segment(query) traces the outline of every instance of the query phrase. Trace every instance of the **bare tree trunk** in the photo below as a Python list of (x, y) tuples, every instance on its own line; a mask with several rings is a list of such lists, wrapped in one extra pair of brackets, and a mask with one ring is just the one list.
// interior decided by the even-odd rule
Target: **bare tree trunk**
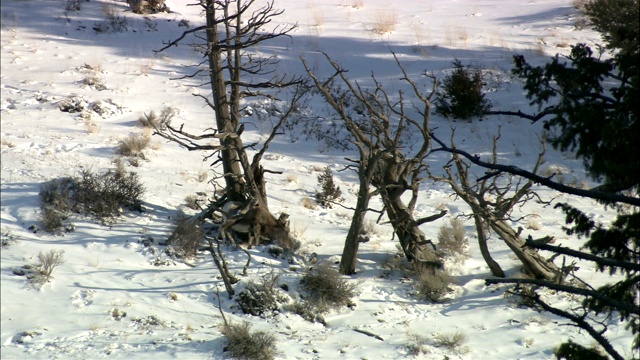
[[(209, 66), (210, 83), (213, 94), (213, 104), (215, 113), (217, 128), (220, 133), (235, 133), (238, 125), (237, 119), (232, 121), (235, 117), (231, 116), (228, 96), (226, 82), (222, 72), (225, 67), (222, 60), (220, 51), (213, 49), (219, 44), (220, 40), (218, 29), (219, 22), (216, 18), (216, 8), (214, 0), (207, 0), (206, 5), (208, 11), (205, 12), (206, 16), (207, 24), (206, 32), (207, 36), (207, 51)], [(233, 201), (244, 201), (245, 199), (242, 172), (238, 155), (235, 145), (236, 140), (232, 138), (228, 137), (221, 140), (221, 154), (226, 187), (229, 199)]]
[(480, 216), (474, 213), (473, 217), (475, 223), (478, 240), (479, 248), (482, 256), (489, 268), (493, 276), (504, 278), (505, 274), (498, 263), (492, 258), (488, 248), (487, 242), (487, 238), (482, 219)]
[(432, 272), (439, 268), (443, 265), (442, 261), (433, 248), (429, 244), (424, 234), (416, 222), (410, 209), (405, 205), (400, 197), (403, 192), (391, 191), (385, 195), (381, 193), (381, 197), (386, 209), (389, 220), (392, 225), (401, 245), (403, 251), (406, 257), (413, 265), (415, 270), (419, 272), (427, 271)]
[(344, 247), (340, 263), (340, 273), (347, 275), (353, 275), (356, 271), (357, 254), (360, 242), (360, 237), (364, 224), (365, 217), (369, 204), (370, 199), (369, 182), (365, 175), (361, 175), (358, 197), (350, 228), (346, 238)]
[(504, 220), (493, 219), (489, 218), (488, 222), (491, 229), (497, 233), (523, 264), (523, 268), (526, 274), (537, 279), (554, 280), (562, 273), (558, 267), (545, 259), (533, 249), (526, 246), (524, 241)]

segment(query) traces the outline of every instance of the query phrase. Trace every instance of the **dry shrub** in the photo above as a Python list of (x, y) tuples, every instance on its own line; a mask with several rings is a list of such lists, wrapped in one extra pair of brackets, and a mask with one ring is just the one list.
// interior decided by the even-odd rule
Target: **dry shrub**
[(459, 331), (453, 333), (439, 333), (434, 335), (434, 340), (437, 347), (443, 347), (456, 354), (464, 354), (470, 351), (467, 347), (463, 345), (468, 341), (467, 335)]
[(144, 14), (162, 12), (169, 12), (170, 10), (165, 3), (165, 0), (127, 0), (127, 1), (133, 13)]
[(417, 357), (422, 354), (427, 354), (431, 351), (427, 348), (428, 338), (417, 334), (408, 333), (407, 338), (408, 336), (408, 342), (406, 346), (407, 352), (408, 350), (409, 355)]
[(318, 204), (312, 199), (308, 197), (306, 197), (301, 200), (301, 205), (305, 208), (312, 210), (316, 209)]
[(40, 214), (40, 222), (46, 232), (52, 233), (56, 233), (61, 231), (70, 215), (73, 210), (73, 192), (77, 184), (76, 180), (68, 177), (63, 177), (49, 181), (41, 185), (40, 193), (39, 193), (41, 213)]
[(64, 222), (68, 219), (68, 215), (55, 209), (51, 207), (43, 207), (41, 211), (39, 219), (40, 223), (45, 231), (49, 233), (60, 233), (65, 224)]
[(131, 210), (142, 211), (141, 198), (144, 192), (144, 188), (140, 182), (137, 174), (126, 171), (121, 165), (114, 170), (110, 170), (102, 174), (95, 174), (88, 170), (83, 170), (79, 179), (76, 179), (77, 184), (73, 189), (74, 211), (80, 213), (91, 215), (103, 221), (108, 220), (120, 215), (123, 208), (127, 208)]
[(116, 32), (123, 32), (128, 30), (128, 19), (124, 16), (120, 16), (120, 12), (117, 6), (113, 4), (107, 3), (102, 3), (101, 10), (106, 22), (100, 23), (96, 23), (94, 30), (97, 32), (105, 32), (109, 31)]
[(201, 210), (201, 207), (198, 202), (200, 201), (199, 197), (195, 195), (187, 195), (185, 198), (185, 206), (193, 210)]
[(444, 296), (452, 292), (453, 279), (447, 271), (442, 269), (439, 269), (434, 272), (427, 271), (420, 274), (416, 286), (418, 292), (418, 296), (422, 299), (427, 299), (435, 303), (443, 302)]
[(610, 359), (600, 347), (592, 346), (589, 348), (586, 347), (569, 340), (568, 341), (560, 345), (553, 350), (553, 354), (555, 355), (557, 359), (565, 359), (569, 360), (576, 359), (603, 360)]
[(439, 229), (438, 238), (438, 244), (437, 249), (444, 254), (456, 258), (464, 258), (468, 257), (468, 242), (465, 233), (464, 222), (458, 218), (452, 218), (450, 221), (450, 225), (444, 225)]
[(68, 11), (80, 11), (84, 2), (89, 1), (87, 0), (65, 0), (64, 4), (65, 4), (64, 10)]
[(171, 244), (179, 257), (190, 258), (195, 257), (200, 247), (202, 246), (205, 234), (201, 227), (195, 222), (186, 221), (189, 219), (182, 217), (178, 217), (176, 220), (176, 225), (172, 233), (168, 239), (168, 243)]
[(244, 289), (237, 294), (236, 301), (238, 306), (243, 313), (258, 316), (267, 315), (280, 310), (280, 303), (284, 302), (286, 299), (281, 292), (279, 285), (278, 287), (279, 276), (272, 273), (264, 275), (258, 282), (250, 280)]
[(320, 263), (306, 273), (300, 281), (301, 287), (307, 294), (307, 300), (321, 312), (334, 308), (353, 305), (352, 298), (355, 294), (355, 285), (350, 283), (335, 269), (329, 263)]
[(28, 278), (30, 283), (37, 285), (41, 285), (49, 281), (52, 277), (53, 270), (57, 267), (65, 262), (63, 254), (64, 254), (64, 251), (60, 250), (59, 251), (51, 250), (47, 253), (40, 252), (37, 257), (37, 262), (35, 266), (35, 271)]
[(144, 150), (149, 146), (150, 142), (150, 136), (147, 134), (133, 134), (126, 138), (121, 140), (116, 150), (116, 153), (123, 156), (133, 157), (137, 157), (142, 159), (146, 159), (144, 154)]
[(379, 10), (374, 14), (373, 21), (373, 26), (372, 31), (379, 34), (383, 34), (391, 32), (395, 30), (397, 22), (397, 15), (395, 11), (387, 10)]
[(0, 233), (0, 244), (2, 248), (6, 248), (12, 245), (18, 241), (18, 239), (11, 229), (2, 229)]
[(101, 91), (106, 90), (107, 88), (100, 77), (93, 75), (88, 75), (82, 80), (82, 84), (90, 87), (96, 90)]
[(115, 170), (111, 170), (101, 174), (96, 174), (88, 170), (83, 170), (79, 178), (64, 177), (52, 180), (43, 184), (39, 195), (40, 199), (41, 215), (40, 219), (45, 231), (52, 233), (59, 232), (63, 227), (66, 232), (73, 230), (73, 225), (65, 224), (65, 220), (73, 213), (78, 213), (91, 216), (104, 222), (112, 219), (120, 214), (123, 208), (139, 211), (142, 211), (141, 198), (144, 192), (144, 188), (140, 183), (137, 174), (127, 172), (121, 164)]
[(239, 324), (225, 324), (221, 330), (226, 339), (225, 351), (228, 351), (231, 357), (236, 359), (269, 360), (274, 359), (278, 353), (276, 345), (276, 337), (272, 334), (262, 331), (251, 331), (251, 324), (247, 322)]
[(153, 111), (143, 114), (138, 120), (139, 124), (145, 127), (152, 128), (160, 130), (164, 130), (171, 122), (174, 116), (178, 113), (177, 109), (170, 107), (165, 107), (161, 112), (159, 116)]

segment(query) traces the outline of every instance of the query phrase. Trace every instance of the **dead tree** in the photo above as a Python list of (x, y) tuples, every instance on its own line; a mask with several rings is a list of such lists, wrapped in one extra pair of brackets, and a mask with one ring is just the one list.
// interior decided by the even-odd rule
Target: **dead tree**
[[(204, 161), (213, 161), (211, 167), (216, 176), (211, 183), (216, 186), (219, 178), (224, 178), (225, 188), (221, 196), (214, 187), (214, 201), (200, 213), (190, 218), (187, 222), (200, 222), (212, 216), (213, 212), (222, 206), (222, 201), (243, 201), (253, 199), (268, 212), (268, 207), (264, 176), (267, 171), (260, 164), (262, 157), (291, 114), (296, 110), (298, 101), (303, 95), (301, 78), (274, 75), (273, 68), (278, 62), (275, 56), (264, 58), (251, 53), (250, 49), (270, 40), (288, 35), (297, 25), (269, 27), (271, 20), (284, 12), (273, 8), (273, 1), (259, 2), (252, 0), (200, 0), (194, 5), (202, 7), (206, 20), (206, 24), (186, 30), (179, 37), (166, 43), (157, 53), (186, 42), (204, 55), (202, 60), (190, 74), (174, 79), (186, 81), (192, 80), (199, 81), (199, 85), (211, 87), (210, 95), (193, 94), (205, 102), (212, 109), (216, 123), (200, 134), (191, 133), (184, 124), (175, 125), (168, 122), (155, 127), (155, 134), (180, 145), (188, 150), (205, 152)], [(243, 109), (240, 104), (241, 100), (249, 98), (266, 98), (278, 101), (277, 92), (292, 87), (296, 90), (287, 102), (288, 106), (275, 121), (270, 135), (260, 144), (244, 144), (242, 136), (245, 126), (241, 121)], [(230, 296), (234, 293), (231, 285), (238, 280), (229, 271), (219, 242), (209, 239), (209, 249)], [(256, 150), (250, 162), (247, 152), (248, 147)]]
[[(202, 6), (207, 24), (187, 30), (177, 39), (167, 42), (157, 53), (183, 43), (187, 37), (195, 37), (203, 42), (187, 44), (203, 52), (204, 60), (195, 66), (197, 70), (178, 79), (201, 79), (201, 86), (211, 86), (211, 96), (193, 94), (203, 99), (215, 114), (215, 125), (202, 134), (192, 134), (186, 130), (184, 124), (177, 126), (168, 125), (164, 128), (156, 128), (156, 134), (181, 145), (191, 151), (209, 151), (204, 160), (216, 159), (211, 166), (215, 169), (216, 165), (222, 163), (222, 172), (217, 172), (225, 181), (228, 200), (242, 201), (254, 197), (262, 207), (268, 207), (264, 182), (265, 169), (260, 165), (260, 161), (271, 142), (296, 107), (303, 91), (296, 89), (292, 98), (288, 101), (289, 106), (275, 123), (271, 134), (262, 144), (262, 148), (256, 152), (250, 162), (246, 149), (258, 144), (244, 145), (241, 136), (245, 126), (240, 122), (242, 111), (240, 100), (251, 97), (277, 99), (270, 91), (299, 86), (302, 82), (300, 78), (274, 75), (272, 69), (278, 62), (275, 56), (264, 58), (250, 53), (250, 49), (270, 40), (288, 35), (297, 25), (268, 28), (271, 20), (284, 12), (273, 8), (273, 1), (269, 1), (259, 7), (254, 0), (201, 0), (197, 5)], [(210, 145), (214, 138), (219, 144)]]
[[(418, 99), (419, 105), (410, 105), (409, 101), (405, 100), (403, 91), (398, 93), (398, 100), (392, 100), (379, 82), (372, 76), (374, 86), (372, 90), (363, 89), (359, 83), (348, 79), (345, 70), (324, 53), (334, 72), (327, 80), (320, 80), (303, 58), (303, 64), (313, 82), (349, 133), (352, 144), (358, 149), (359, 159), (347, 159), (358, 173), (359, 183), (358, 197), (351, 225), (346, 239), (339, 270), (344, 274), (355, 274), (357, 254), (362, 232), (364, 218), (369, 208), (369, 201), (372, 195), (371, 186), (375, 187), (375, 193), (380, 196), (384, 205), (384, 211), (393, 227), (406, 257), (417, 270), (432, 269), (441, 265), (441, 261), (418, 226), (424, 223), (444, 216), (445, 212), (423, 219), (414, 219), (413, 212), (425, 168), (424, 159), (428, 156), (430, 148), (430, 134), (429, 125), (431, 106), (431, 99), (435, 93), (437, 82), (434, 76), (424, 73), (433, 83), (432, 91), (426, 96), (418, 90), (418, 85), (408, 77), (404, 69), (393, 54), (403, 75), (402, 79), (412, 90), (412, 95)], [(412, 142), (418, 149), (411, 154), (404, 142), (408, 136), (417, 134), (418, 140), (412, 138)], [(361, 111), (353, 111), (347, 104), (347, 97), (360, 105)], [(334, 81), (346, 86), (346, 91), (335, 91)], [(412, 196), (408, 204), (402, 199), (402, 195), (410, 190)], [(411, 117), (410, 113), (418, 113), (418, 118)]]
[[(449, 184), (456, 196), (464, 201), (471, 209), (478, 233), (479, 248), (484, 259), (494, 276), (501, 277), (505, 276), (504, 272), (498, 263), (491, 257), (487, 244), (486, 230), (489, 229), (498, 235), (518, 258), (523, 265), (524, 272), (530, 276), (538, 279), (557, 280), (561, 273), (560, 269), (551, 262), (543, 258), (535, 249), (525, 246), (525, 241), (521, 235), (521, 229), (515, 229), (509, 225), (508, 221), (519, 221), (511, 216), (514, 207), (522, 204), (535, 198), (542, 201), (532, 189), (533, 181), (525, 179), (517, 178), (509, 174), (495, 172), (486, 174), (480, 178), (472, 179), (469, 171), (472, 166), (456, 153), (451, 153), (452, 159), (444, 168), (445, 176), (437, 176), (430, 172), (430, 178)], [(443, 146), (432, 151), (440, 151), (456, 147), (453, 138), (456, 131), (452, 131), (451, 145), (447, 146), (435, 136), (432, 138)], [(541, 139), (543, 150), (539, 153), (532, 173), (536, 173), (545, 153), (545, 140)], [(493, 139), (492, 163), (497, 163), (497, 145), (500, 133)]]

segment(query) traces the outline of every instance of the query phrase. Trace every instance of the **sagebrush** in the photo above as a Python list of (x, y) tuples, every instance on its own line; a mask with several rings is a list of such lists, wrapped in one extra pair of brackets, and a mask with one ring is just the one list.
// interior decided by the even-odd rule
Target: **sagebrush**
[(168, 243), (171, 244), (179, 257), (192, 258), (196, 256), (198, 251), (203, 244), (205, 239), (205, 234), (204, 232), (198, 223), (187, 221), (187, 218), (181, 217), (177, 217), (175, 228), (168, 239)]
[(452, 218), (449, 225), (444, 225), (439, 229), (437, 250), (447, 256), (458, 258), (464, 258), (468, 257), (468, 242), (465, 233), (464, 222), (458, 218)]
[(52, 274), (55, 268), (65, 263), (64, 255), (64, 251), (60, 250), (51, 250), (45, 253), (40, 252), (37, 257), (37, 262), (35, 265), (34, 270), (28, 277), (30, 283), (38, 286), (50, 281), (52, 277)]
[(448, 294), (452, 291), (453, 279), (449, 273), (446, 270), (440, 269), (433, 272), (424, 272), (420, 274), (417, 280), (416, 287), (418, 294), (421, 299), (430, 300), (435, 303), (439, 303), (444, 300), (444, 296)]
[(274, 359), (278, 353), (276, 345), (276, 337), (272, 334), (262, 331), (251, 331), (251, 324), (247, 322), (237, 324), (232, 323), (223, 325), (221, 331), (224, 336), (226, 341), (225, 350), (229, 352), (230, 356), (235, 359), (268, 360)]
[(236, 298), (237, 305), (243, 313), (258, 316), (267, 315), (280, 309), (280, 305), (285, 299), (278, 284), (280, 277), (276, 274), (270, 273), (265, 275), (258, 281), (250, 280), (242, 291), (239, 292)]
[(307, 301), (321, 311), (344, 306), (349, 306), (353, 305), (352, 299), (356, 293), (356, 285), (348, 282), (341, 274), (328, 263), (319, 263), (302, 277), (300, 281), (301, 287), (307, 294)]
[(72, 213), (88, 215), (104, 222), (111, 220), (120, 215), (125, 208), (142, 212), (141, 198), (144, 193), (144, 187), (140, 182), (137, 174), (125, 170), (123, 166), (119, 166), (114, 170), (98, 174), (86, 169), (82, 170), (79, 176), (54, 179), (43, 184), (39, 193), (41, 212), (40, 220), (45, 231), (53, 233), (60, 231), (64, 226), (66, 230), (72, 229), (64, 223)]

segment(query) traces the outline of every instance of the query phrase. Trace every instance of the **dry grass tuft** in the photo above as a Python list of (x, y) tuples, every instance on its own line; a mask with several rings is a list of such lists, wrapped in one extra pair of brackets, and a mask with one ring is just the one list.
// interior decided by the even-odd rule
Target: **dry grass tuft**
[(454, 353), (459, 355), (464, 354), (469, 352), (468, 347), (463, 345), (468, 341), (467, 335), (459, 331), (454, 333), (439, 333), (434, 335), (434, 339), (436, 346), (445, 348)]
[(237, 359), (245, 359), (268, 360), (274, 359), (277, 354), (276, 338), (273, 334), (262, 331), (251, 331), (251, 324), (247, 322), (239, 324), (226, 324), (222, 326), (221, 331), (226, 339), (226, 343), (225, 350), (228, 351), (231, 357)]
[(377, 10), (373, 17), (373, 24), (372, 31), (378, 34), (384, 34), (389, 33), (395, 31), (397, 23), (397, 13), (392, 10)]
[(468, 258), (468, 242), (465, 233), (464, 222), (458, 218), (452, 218), (450, 221), (450, 225), (443, 225), (440, 229), (438, 235), (438, 243), (437, 250), (447, 255), (456, 258)]
[(47, 282), (49, 282), (52, 277), (53, 270), (57, 267), (65, 263), (64, 255), (64, 251), (60, 250), (59, 251), (51, 250), (46, 253), (40, 252), (37, 257), (37, 262), (35, 266), (35, 270), (28, 278), (30, 283), (34, 285), (40, 286)]
[(453, 278), (446, 270), (437, 270), (435, 273), (427, 272), (420, 274), (416, 286), (418, 292), (418, 296), (422, 299), (429, 300), (435, 303), (440, 303), (444, 301), (444, 296), (452, 292)]
[(307, 197), (306, 197), (301, 200), (301, 205), (305, 208), (310, 209), (312, 210), (317, 208), (318, 206), (315, 200), (311, 198)]
[(133, 134), (126, 138), (120, 141), (120, 143), (116, 149), (116, 153), (123, 156), (133, 157), (137, 157), (142, 159), (146, 159), (144, 154), (144, 150), (148, 148), (150, 143), (150, 135), (142, 133), (144, 134)]

